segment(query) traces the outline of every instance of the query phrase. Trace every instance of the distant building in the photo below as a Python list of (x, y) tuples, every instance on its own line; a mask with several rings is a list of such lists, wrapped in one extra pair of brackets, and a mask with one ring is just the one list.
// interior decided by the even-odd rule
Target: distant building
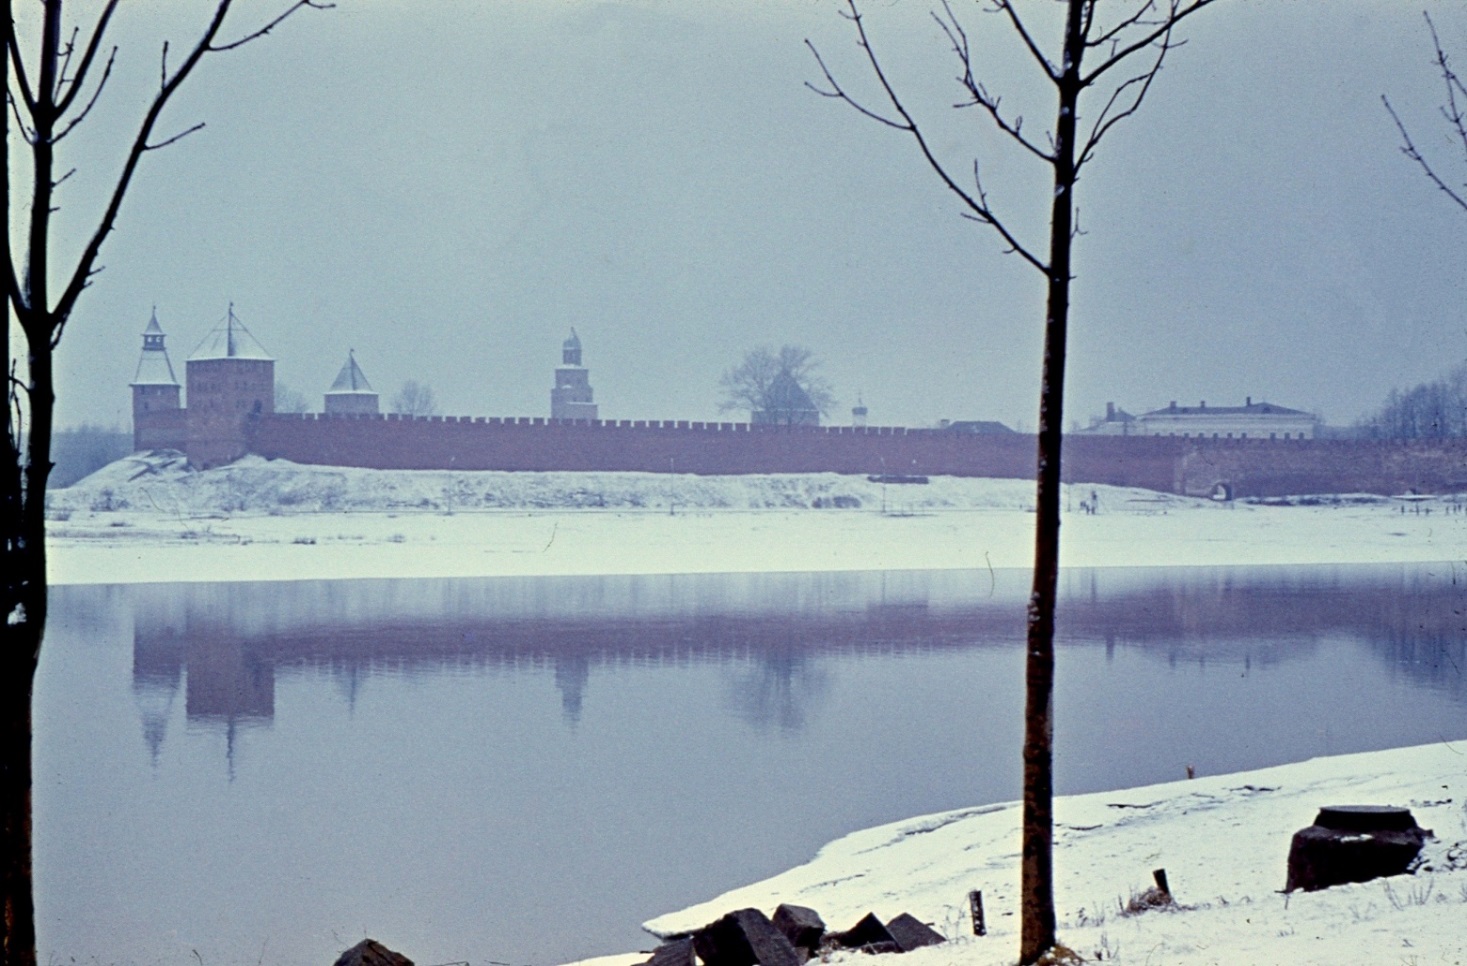
[(582, 364), (582, 346), (574, 327), (563, 344), (562, 365), (555, 370), (555, 382), (551, 397), (551, 418), (557, 420), (593, 421), (598, 419), (598, 407), (593, 400), (593, 390), (590, 384), (588, 371)]
[(1166, 408), (1145, 413), (1135, 419), (1140, 435), (1224, 439), (1313, 439), (1317, 435), (1318, 421), (1312, 414), (1263, 401), (1255, 403), (1249, 396), (1241, 407), (1208, 407), (1205, 400), (1195, 407), (1180, 406), (1174, 401)]
[(1079, 434), (1092, 435), (1115, 435), (1128, 436), (1141, 434), (1137, 422), (1137, 417), (1115, 406), (1114, 402), (1106, 402), (1106, 413), (1103, 418), (1093, 419), (1089, 426), (1079, 430)]
[(852, 408), (852, 425), (855, 427), (863, 427), (867, 426), (868, 416), (868, 409), (864, 404), (859, 395), (857, 405)]
[(134, 379), (131, 383), (135, 450), (182, 449), (183, 414), (180, 387), (165, 346), (165, 336), (159, 324), (155, 307), (143, 334), (143, 346)]
[(379, 414), (379, 396), (372, 388), (355, 360), (353, 351), (349, 350), (348, 358), (331, 386), (324, 395), (324, 413), (329, 414)]
[(751, 423), (755, 425), (820, 426), (820, 411), (809, 394), (788, 371), (781, 371), (773, 380), (765, 396), (765, 408), (751, 411)]
[(952, 421), (944, 419), (939, 422), (938, 428), (949, 432), (980, 435), (993, 435), (1012, 434), (1014, 431), (1002, 423), (994, 421), (987, 421), (965, 420)]

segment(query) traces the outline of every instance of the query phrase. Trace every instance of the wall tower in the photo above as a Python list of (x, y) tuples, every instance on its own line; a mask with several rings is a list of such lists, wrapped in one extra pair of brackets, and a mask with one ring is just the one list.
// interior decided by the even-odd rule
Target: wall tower
[(225, 319), (207, 335), (186, 363), (187, 399), (187, 453), (190, 464), (202, 469), (230, 463), (247, 453), (254, 423), (274, 411), (274, 362), (236, 316), (231, 303)]
[(573, 327), (570, 336), (563, 342), (562, 365), (555, 370), (555, 385), (552, 390), (551, 405), (551, 418), (559, 420), (595, 421), (598, 417), (598, 407), (593, 401), (593, 390), (589, 383), (588, 370), (582, 366), (582, 345)]
[(133, 445), (135, 451), (158, 449), (181, 449), (184, 444), (183, 422), (184, 418), (180, 400), (181, 387), (177, 380), (165, 346), (165, 336), (158, 322), (155, 307), (143, 335), (143, 345), (134, 380), (131, 384), (134, 433)]
[(366, 414), (375, 415), (379, 413), (379, 396), (371, 387), (355, 360), (353, 351), (349, 350), (348, 358), (331, 386), (324, 395), (324, 413), (329, 414)]

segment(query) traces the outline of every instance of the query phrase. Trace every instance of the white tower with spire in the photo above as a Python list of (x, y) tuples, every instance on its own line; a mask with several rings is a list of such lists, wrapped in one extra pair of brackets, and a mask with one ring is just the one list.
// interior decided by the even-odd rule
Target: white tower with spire
[(143, 336), (143, 346), (134, 379), (131, 383), (134, 431), (134, 447), (136, 451), (182, 447), (181, 387), (176, 377), (165, 346), (165, 336), (158, 322), (155, 306)]

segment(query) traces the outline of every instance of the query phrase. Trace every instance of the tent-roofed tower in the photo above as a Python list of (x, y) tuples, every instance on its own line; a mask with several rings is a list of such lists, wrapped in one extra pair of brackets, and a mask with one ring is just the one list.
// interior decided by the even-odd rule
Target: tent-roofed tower
[(820, 425), (820, 411), (812, 398), (789, 371), (783, 370), (774, 377), (765, 395), (765, 408), (751, 411), (751, 423), (757, 425), (814, 426)]
[(143, 334), (143, 345), (134, 379), (131, 384), (135, 451), (181, 448), (183, 444), (183, 412), (181, 408), (181, 387), (176, 377), (165, 346), (165, 335), (159, 324), (155, 307)]
[(598, 417), (598, 407), (593, 400), (593, 390), (589, 383), (588, 370), (582, 366), (582, 346), (576, 331), (572, 327), (570, 335), (562, 345), (562, 365), (555, 370), (555, 385), (552, 390), (551, 409), (551, 418), (557, 420), (595, 421)]
[(371, 386), (354, 358), (354, 351), (349, 350), (348, 357), (332, 385), (324, 395), (324, 412), (328, 414), (375, 415), (380, 412), (378, 394)]
[(249, 440), (255, 420), (274, 412), (274, 361), (234, 313), (231, 303), (225, 317), (201, 342), (186, 364), (188, 413), (187, 452), (191, 465), (204, 468), (226, 464), (239, 458), (249, 451)]

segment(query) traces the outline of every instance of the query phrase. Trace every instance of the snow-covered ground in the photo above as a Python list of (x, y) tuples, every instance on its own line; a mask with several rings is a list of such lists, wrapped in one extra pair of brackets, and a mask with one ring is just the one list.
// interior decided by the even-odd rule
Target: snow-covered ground
[[(620, 473), (391, 472), (308, 466), (250, 458), (226, 468), (191, 474), (176, 460), (130, 458), (50, 495), (51, 579), (56, 583), (269, 579), (807, 571), (1027, 567), (1032, 560), (1034, 487), (1029, 481), (935, 477), (928, 485), (885, 485), (836, 474), (716, 477)], [(1062, 560), (1066, 566), (1118, 566), (1453, 561), (1467, 560), (1467, 512), (1449, 497), (1416, 504), (1368, 496), (1298, 506), (1221, 504), (1133, 489), (1076, 484), (1067, 491)], [(1094, 493), (1100, 512), (1079, 512)]]
[[(1023, 567), (1032, 559), (1033, 486), (1025, 481), (934, 478), (929, 485), (886, 485), (835, 475), (718, 477), (624, 474), (386, 473), (250, 460), (206, 473), (189, 473), (176, 461), (127, 459), (51, 496), (51, 578), (58, 583), (434, 576), (607, 574)], [(1467, 964), (1467, 724), (1432, 746), (1318, 760), (1242, 774), (1059, 799), (1056, 849), (1061, 940), (1089, 960), (1136, 964)], [(793, 902), (814, 907), (839, 929), (871, 910), (885, 917), (911, 910), (956, 941), (906, 955), (905, 963), (980, 966), (1013, 962), (1017, 953), (1018, 809), (997, 805), (911, 820), (848, 835), (797, 869), (648, 923), (662, 933), (693, 928), (735, 908)], [(1467, 516), (1459, 499), (1342, 498), (1292, 506), (1226, 505), (1122, 488), (1077, 486), (1067, 496), (1062, 562), (1082, 566), (1439, 562), (1467, 566)], [(1419, 875), (1286, 897), (1281, 894), (1289, 835), (1310, 822), (1319, 805), (1406, 804), (1437, 835)], [(1165, 868), (1182, 909), (1121, 916), (1118, 902), (1147, 887), (1154, 868)], [(974, 939), (962, 908), (968, 889), (983, 889), (990, 935)], [(643, 962), (639, 954), (599, 960), (608, 966)], [(1094, 492), (1099, 513), (1078, 512)]]
[[(1059, 799), (1056, 804), (1056, 900), (1061, 942), (1089, 960), (1136, 964), (1440, 964), (1467, 962), (1467, 745), (1467, 741), (1329, 758), (1238, 774)], [(818, 909), (833, 928), (848, 928), (869, 911), (886, 919), (908, 910), (955, 941), (908, 954), (901, 961), (912, 966), (996, 966), (1016, 960), (1020, 809), (1007, 804), (926, 816), (858, 832), (825, 846), (810, 863), (646, 924), (655, 933), (687, 932), (734, 909), (792, 903)], [(1311, 822), (1320, 804), (1403, 804), (1438, 837), (1424, 849), (1418, 874), (1308, 893), (1282, 894), (1290, 837)], [(1152, 869), (1164, 868), (1179, 909), (1121, 915), (1122, 904), (1152, 884)], [(964, 898), (971, 889), (982, 889), (989, 935), (973, 938)], [(833, 961), (871, 962), (854, 951)]]

